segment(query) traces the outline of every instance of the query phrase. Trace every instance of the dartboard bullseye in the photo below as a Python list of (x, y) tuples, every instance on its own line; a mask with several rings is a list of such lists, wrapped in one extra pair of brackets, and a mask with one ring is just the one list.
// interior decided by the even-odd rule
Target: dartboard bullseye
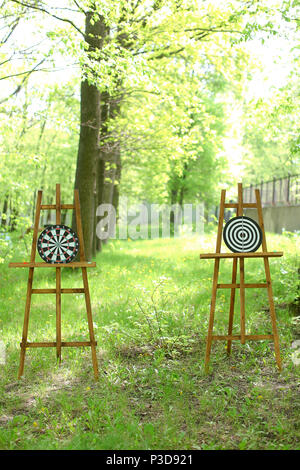
[(258, 249), (262, 242), (262, 232), (260, 227), (255, 220), (245, 216), (239, 216), (231, 219), (227, 222), (225, 226), (223, 231), (223, 235), (224, 241), (227, 247), (233, 252), (254, 252)]
[(79, 249), (79, 241), (76, 233), (71, 228), (64, 225), (50, 225), (43, 230), (38, 239), (37, 246), (38, 252), (42, 259), (48, 263), (54, 264), (63, 263), (69, 263), (75, 259)]

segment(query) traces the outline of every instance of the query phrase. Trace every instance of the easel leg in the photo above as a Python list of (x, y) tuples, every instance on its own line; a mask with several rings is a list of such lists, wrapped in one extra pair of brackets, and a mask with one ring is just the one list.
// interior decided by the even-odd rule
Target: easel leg
[(281, 371), (282, 368), (280, 354), (279, 339), (276, 322), (276, 317), (273, 296), (271, 278), (268, 258), (264, 258), (264, 262), (266, 278), (267, 283), (268, 287), (267, 289), (268, 291), (268, 296), (270, 309), (270, 313), (272, 325), (273, 334), (274, 342), (275, 355), (276, 361), (279, 371)]
[(240, 258), (240, 315), (241, 335), (241, 344), (245, 344), (245, 297), (244, 276), (244, 258)]
[[(61, 361), (61, 268), (56, 268), (56, 353), (57, 359), (60, 364)], [(60, 184), (56, 184), (56, 224), (61, 224), (61, 195)]]
[(61, 268), (56, 268), (56, 353), (57, 359), (60, 364), (61, 360)]
[[(232, 335), (233, 323), (234, 312), (235, 298), (235, 293), (236, 289), (232, 287), (231, 291), (230, 304), (229, 314), (228, 335)], [(232, 280), (232, 284), (236, 284), (237, 270), (237, 258), (233, 259)], [(230, 355), (231, 351), (231, 347), (232, 341), (228, 339), (227, 346), (227, 354)]]
[(87, 273), (86, 268), (82, 268), (82, 272), (83, 282), (85, 294), (85, 298), (87, 314), (89, 333), (91, 345), (92, 359), (95, 379), (98, 380), (98, 376), (99, 376), (97, 359), (94, 333), (92, 316), (90, 296), (88, 282)]
[(23, 375), (24, 369), (25, 358), (26, 350), (26, 346), (28, 334), (29, 316), (31, 303), (32, 289), (34, 270), (34, 268), (29, 268), (28, 282), (27, 289), (27, 293), (25, 309), (23, 328), (22, 341), (21, 345), (20, 360), (18, 376), (18, 380)]
[[(26, 346), (28, 334), (28, 330), (30, 309), (31, 304), (32, 288), (34, 273), (34, 268), (29, 268), (26, 300), (25, 309), (22, 339), (21, 345), (20, 362), (18, 376), (19, 380), (22, 375), (23, 375), (26, 350)], [(38, 231), (39, 222), (40, 216), (40, 212), (42, 196), (42, 191), (38, 191), (36, 206), (35, 220), (34, 225), (33, 237), (32, 244), (30, 261), (33, 262), (35, 261), (36, 246)]]
[(219, 265), (220, 259), (215, 259), (213, 283), (212, 294), (212, 296), (210, 310), (209, 324), (208, 329), (207, 341), (206, 345), (205, 366), (205, 372), (208, 373), (210, 356), (212, 341), (213, 328), (214, 318), (215, 306), (216, 304), (217, 286), (219, 270)]
[[(264, 257), (264, 263), (268, 294), (269, 303), (273, 334), (275, 354), (276, 361), (279, 371), (281, 371), (281, 363), (279, 343), (279, 339), (276, 322), (276, 317), (273, 296), (271, 279), (269, 263), (269, 259), (266, 257)], [(257, 205), (259, 223), (262, 231), (263, 236), (262, 241), (262, 245), (263, 251), (267, 252), (267, 247), (265, 233), (263, 218), (263, 213), (262, 209), (260, 193), (258, 189), (255, 190)]]

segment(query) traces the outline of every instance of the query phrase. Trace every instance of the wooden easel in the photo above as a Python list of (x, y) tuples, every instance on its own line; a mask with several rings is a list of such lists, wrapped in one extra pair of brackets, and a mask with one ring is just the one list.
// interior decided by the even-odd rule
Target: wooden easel
[[(21, 346), (20, 361), (18, 379), (23, 375), (26, 349), (32, 347), (55, 347), (57, 359), (61, 363), (61, 347), (78, 347), (87, 346), (91, 347), (93, 367), (95, 379), (98, 380), (98, 368), (96, 352), (96, 343), (94, 335), (89, 288), (87, 274), (87, 267), (96, 267), (96, 263), (86, 261), (85, 256), (84, 244), (80, 209), (79, 192), (75, 188), (74, 195), (74, 204), (61, 204), (60, 184), (56, 184), (56, 204), (41, 204), (42, 200), (42, 191), (38, 191), (31, 253), (30, 263), (10, 263), (8, 267), (25, 267), (29, 268), (26, 302)], [(52, 209), (56, 211), (56, 224), (61, 224), (61, 209), (71, 209), (75, 210), (77, 233), (79, 241), (80, 261), (76, 262), (53, 264), (35, 261), (37, 241), (39, 228), (40, 214), (41, 210), (48, 210)], [(31, 301), (32, 294), (56, 294), (56, 342), (27, 342), (28, 330)], [(89, 333), (90, 341), (82, 342), (78, 341), (74, 342), (63, 342), (61, 338), (61, 294), (72, 294), (84, 293), (87, 315)], [(34, 268), (55, 268), (56, 272), (56, 289), (33, 289)], [(61, 268), (82, 268), (83, 288), (61, 288)]]
[[(263, 214), (259, 189), (255, 189), (256, 203), (243, 203), (243, 197), (242, 184), (238, 183), (238, 203), (225, 203), (226, 190), (221, 190), (221, 196), (217, 237), (215, 253), (201, 254), (200, 259), (215, 259), (214, 266), (212, 293), (206, 349), (205, 362), (205, 371), (208, 372), (212, 340), (227, 340), (227, 353), (231, 354), (231, 346), (232, 340), (240, 340), (242, 345), (247, 340), (274, 340), (274, 345), (276, 362), (279, 370), (281, 370), (281, 363), (279, 345), (279, 340), (276, 323), (276, 319), (271, 280), (269, 262), (269, 257), (279, 257), (283, 256), (283, 252), (268, 252), (263, 221)], [(224, 214), (225, 208), (236, 208), (236, 216), (243, 216), (243, 208), (256, 208), (258, 212), (258, 219), (262, 232), (262, 252), (225, 253), (221, 253), (221, 248)], [(273, 334), (267, 335), (245, 335), (245, 288), (267, 288), (268, 295)], [(231, 289), (229, 313), (228, 335), (213, 335), (213, 331), (214, 315), (216, 303), (217, 289), (227, 288)], [(263, 258), (265, 270), (266, 283), (245, 283), (244, 266), (244, 262), (245, 258)], [(218, 284), (220, 258), (228, 258), (233, 259), (232, 279), (230, 284)], [(240, 335), (232, 335), (233, 322), (235, 298), (236, 289), (240, 289)], [(237, 284), (237, 271), (238, 259), (239, 261), (240, 280)]]

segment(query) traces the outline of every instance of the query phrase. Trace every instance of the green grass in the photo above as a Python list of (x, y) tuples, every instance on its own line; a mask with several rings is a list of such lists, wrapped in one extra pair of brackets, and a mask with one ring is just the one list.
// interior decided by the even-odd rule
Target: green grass
[[(279, 236), (268, 234), (269, 250), (284, 250), (284, 258), (270, 259), (283, 365), (283, 372), (277, 373), (273, 343), (268, 341), (241, 343), (234, 341), (231, 356), (227, 357), (224, 342), (213, 342), (210, 373), (206, 376), (203, 366), (212, 282), (213, 260), (199, 260), (199, 253), (214, 251), (215, 237), (213, 233), (202, 238), (138, 241), (111, 241), (97, 258), (97, 268), (88, 270), (100, 373), (99, 382), (94, 382), (90, 348), (63, 348), (63, 363), (57, 366), (54, 348), (28, 349), (26, 356), (24, 378), (17, 380), (28, 269), (8, 269), (7, 262), (28, 260), (28, 255), (22, 257), (23, 241), (15, 239), (16, 252), (0, 266), (1, 288), (0, 338), (6, 344), (6, 363), (0, 366), (0, 448), (7, 449), (299, 449), (299, 367), (292, 362), (292, 342), (300, 336), (300, 332), (287, 306), (297, 294), (297, 268), (299, 264), (299, 236)], [(55, 295), (34, 295), (29, 326), (29, 341), (55, 341)], [(89, 337), (83, 295), (64, 295), (62, 302), (62, 340), (84, 340)], [(271, 333), (266, 291), (250, 289), (246, 293), (246, 332)], [(215, 331), (221, 334), (227, 331), (229, 292), (225, 290), (218, 293), (215, 323)], [(246, 282), (264, 281), (263, 261), (246, 259)], [(55, 271), (48, 269), (35, 270), (34, 287), (55, 287)], [(81, 287), (80, 271), (65, 268), (62, 275), (62, 287)], [(220, 282), (231, 282), (231, 261), (221, 261)], [(234, 332), (239, 332), (239, 303), (237, 298)]]

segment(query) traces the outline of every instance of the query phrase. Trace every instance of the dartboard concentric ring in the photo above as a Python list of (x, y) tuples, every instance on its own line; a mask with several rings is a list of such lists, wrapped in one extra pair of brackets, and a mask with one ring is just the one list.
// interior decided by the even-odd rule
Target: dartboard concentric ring
[(225, 225), (223, 232), (223, 238), (226, 245), (232, 252), (255, 252), (260, 246), (262, 242), (262, 232), (260, 227), (255, 220), (245, 216), (238, 216), (229, 220)]
[(37, 242), (37, 247), (39, 255), (45, 262), (53, 264), (63, 263), (64, 264), (69, 263), (74, 260), (79, 250), (79, 242), (77, 234), (69, 227), (64, 225), (48, 225), (41, 233)]

